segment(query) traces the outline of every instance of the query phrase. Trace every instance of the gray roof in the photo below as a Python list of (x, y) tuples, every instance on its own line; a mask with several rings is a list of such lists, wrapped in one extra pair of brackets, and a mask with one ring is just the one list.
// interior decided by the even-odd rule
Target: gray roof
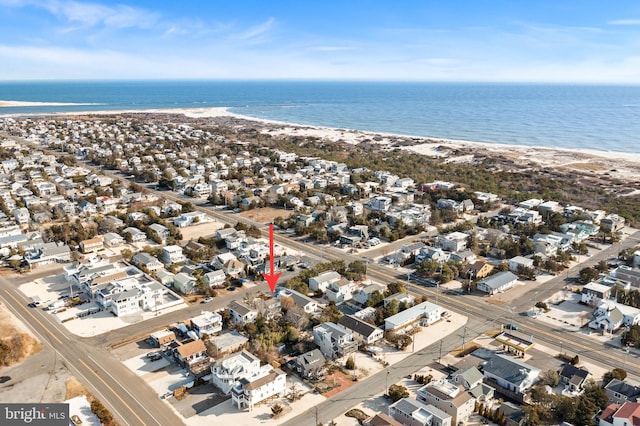
[(605, 387), (605, 389), (625, 396), (629, 399), (630, 398), (635, 398), (640, 397), (640, 387), (628, 383), (617, 379), (612, 379)]
[(339, 319), (338, 324), (362, 336), (369, 337), (371, 334), (380, 329), (354, 316), (350, 315), (345, 315)]
[(283, 296), (288, 296), (292, 298), (294, 302), (297, 306), (304, 307), (308, 305), (308, 304), (317, 303), (315, 300), (294, 290), (289, 289), (285, 290), (290, 294), (283, 294)]
[(532, 371), (539, 371), (538, 369), (527, 364), (504, 356), (499, 354), (496, 354), (485, 363), (483, 368), (485, 372), (487, 372), (508, 382), (514, 385), (519, 386), (523, 381), (527, 379), (528, 373)]
[(453, 373), (452, 376), (462, 376), (466, 382), (471, 384), (476, 383), (483, 380), (483, 374), (475, 367), (469, 367), (464, 369), (459, 370)]
[(503, 271), (480, 281), (488, 287), (492, 289), (497, 289), (517, 279), (516, 275), (509, 271)]
[(147, 264), (155, 262), (159, 262), (160, 261), (153, 256), (148, 253), (144, 252), (139, 252), (134, 255), (132, 259), (135, 263), (143, 265), (147, 265)]
[(322, 353), (319, 349), (315, 349), (301, 355), (297, 357), (296, 361), (299, 365), (303, 366), (307, 366), (313, 368), (317, 365), (318, 366), (324, 365), (325, 359)]
[(113, 295), (112, 299), (114, 302), (132, 297), (137, 295), (139, 291), (135, 290), (127, 290)]
[(239, 301), (233, 301), (229, 303), (228, 308), (229, 309), (234, 311), (240, 315), (243, 316), (252, 311), (253, 311), (250, 307), (243, 303)]

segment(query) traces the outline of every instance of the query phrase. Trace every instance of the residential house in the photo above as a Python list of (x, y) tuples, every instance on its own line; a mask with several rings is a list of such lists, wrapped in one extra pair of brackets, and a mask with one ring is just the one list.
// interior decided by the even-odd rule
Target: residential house
[(600, 220), (600, 225), (605, 228), (612, 232), (616, 232), (624, 228), (625, 224), (625, 218), (620, 216), (616, 214), (610, 214)]
[(493, 271), (494, 267), (489, 263), (483, 260), (479, 260), (477, 261), (463, 266), (460, 273), (460, 277), (463, 278), (472, 280), (485, 278)]
[(463, 386), (452, 383), (444, 378), (430, 383), (422, 387), (417, 391), (416, 398), (419, 402), (426, 404), (432, 405), (443, 411), (451, 417), (451, 421), (453, 425), (466, 422), (473, 412), (475, 400), (471, 394), (467, 392)]
[(174, 282), (174, 280), (175, 274), (172, 273), (163, 269), (155, 272), (155, 275), (158, 281), (162, 284), (166, 286), (172, 286)]
[(334, 271), (328, 271), (316, 276), (309, 279), (309, 287), (311, 291), (317, 291), (326, 292), (330, 284), (338, 282), (342, 278), (340, 274)]
[(158, 223), (154, 223), (149, 226), (150, 231), (153, 235), (154, 236), (162, 242), (165, 242), (168, 237), (170, 236), (170, 232), (168, 228)]
[(226, 276), (223, 270), (218, 270), (210, 272), (204, 274), (204, 280), (207, 285), (213, 288), (221, 288), (225, 286), (226, 282)]
[(215, 353), (216, 358), (235, 352), (243, 348), (247, 343), (249, 339), (243, 336), (236, 331), (232, 331), (230, 332), (224, 333), (209, 339), (209, 340)]
[(208, 357), (206, 348), (204, 342), (200, 339), (198, 339), (182, 345), (179, 345), (174, 352), (174, 357), (184, 366), (190, 365), (200, 361), (204, 358)]
[(442, 236), (437, 237), (437, 245), (443, 249), (452, 252), (456, 252), (461, 251), (467, 248), (467, 241), (469, 237), (467, 234), (460, 232), (456, 231)]
[(246, 408), (250, 411), (258, 404), (267, 399), (278, 396), (281, 397), (286, 393), (286, 375), (281, 369), (274, 369), (268, 374), (259, 378), (245, 379), (241, 379), (239, 384), (232, 389), (232, 405), (236, 405), (240, 409)]
[(192, 211), (194, 212), (189, 212), (181, 214), (181, 215), (174, 219), (174, 225), (180, 228), (191, 226), (200, 223), (205, 223), (207, 218), (205, 212), (196, 211)]
[(449, 379), (452, 383), (463, 386), (479, 403), (485, 403), (492, 400), (494, 396), (495, 389), (483, 382), (484, 376), (476, 367), (469, 367), (458, 370), (450, 374)]
[(142, 242), (146, 241), (147, 237), (145, 233), (139, 229), (134, 227), (128, 227), (124, 229), (121, 232), (125, 239), (129, 238), (132, 243), (141, 242)]
[(508, 260), (509, 271), (516, 273), (518, 273), (522, 268), (526, 268), (530, 269), (534, 267), (534, 263), (533, 259), (520, 256), (516, 256)]
[(372, 295), (376, 292), (383, 294), (385, 289), (382, 285), (373, 283), (375, 284), (370, 284), (363, 288), (353, 294), (353, 302), (357, 303), (362, 306), (365, 306)]
[(383, 299), (383, 307), (385, 308), (394, 301), (397, 301), (399, 306), (402, 305), (408, 306), (412, 305), (415, 299), (412, 295), (404, 292), (399, 292), (401, 293), (396, 293), (389, 296)]
[(599, 305), (601, 301), (610, 299), (612, 287), (602, 284), (596, 282), (592, 282), (585, 285), (582, 290), (581, 298), (581, 302), (588, 305), (595, 306)]
[(197, 287), (197, 280), (192, 276), (184, 272), (180, 272), (174, 276), (173, 280), (173, 284), (174, 288), (183, 294), (187, 295), (194, 293)]
[(615, 331), (623, 325), (631, 326), (640, 323), (640, 309), (615, 302), (611, 300), (601, 301), (595, 311), (594, 310), (593, 318), (588, 324), (590, 328), (600, 330), (611, 332)]
[(30, 224), (30, 214), (28, 209), (23, 207), (24, 208), (18, 208), (13, 211), (14, 218), (17, 224), (21, 226)]
[(313, 327), (314, 341), (319, 347), (324, 356), (332, 360), (339, 358), (356, 351), (358, 346), (351, 331), (346, 329), (331, 322), (326, 322)]
[(492, 295), (497, 293), (501, 293), (507, 290), (516, 285), (518, 279), (516, 275), (509, 271), (503, 271), (478, 281), (477, 285), (477, 289)]
[(86, 217), (89, 217), (97, 213), (97, 209), (96, 205), (86, 200), (82, 200), (78, 205), (78, 212), (82, 215)]
[(132, 258), (132, 263), (137, 266), (142, 267), (149, 271), (154, 272), (159, 270), (164, 269), (164, 265), (156, 258), (150, 254), (145, 252), (140, 252), (135, 254)]
[(298, 356), (295, 361), (295, 369), (304, 379), (318, 379), (322, 377), (326, 369), (326, 360), (322, 353), (319, 349), (314, 349)]
[(255, 321), (257, 315), (257, 311), (253, 309), (244, 303), (240, 301), (235, 300), (230, 302), (226, 309), (231, 314), (231, 318), (232, 322), (239, 324), (243, 324)]
[(425, 301), (385, 319), (385, 331), (401, 331), (418, 324), (427, 326), (441, 319), (441, 307), (430, 302)]
[(186, 261), (186, 257), (183, 255), (183, 251), (181, 247), (176, 245), (170, 245), (168, 246), (162, 247), (161, 259), (164, 263), (169, 265), (177, 263), (181, 263)]
[(302, 309), (305, 313), (309, 314), (313, 314), (319, 309), (317, 301), (292, 289), (284, 289), (278, 293), (278, 296), (281, 300), (281, 304), (283, 303), (283, 299), (289, 299), (297, 306)]
[(617, 404), (611, 404), (604, 409), (597, 417), (599, 421), (598, 426), (636, 426), (640, 424), (640, 403), (634, 402), (625, 402), (621, 405)]
[(526, 390), (536, 382), (540, 373), (540, 370), (525, 363), (517, 360), (510, 356), (499, 354), (495, 354), (483, 364), (483, 373), (485, 378), (490, 384), (496, 388), (497, 392), (502, 393), (520, 402), (524, 402)]
[(109, 247), (116, 247), (121, 245), (125, 243), (125, 239), (121, 236), (120, 235), (113, 232), (109, 232), (103, 235), (104, 240), (104, 244)]
[(382, 340), (385, 332), (380, 328), (375, 326), (352, 315), (343, 315), (338, 322), (339, 325), (351, 331), (353, 334), (354, 339), (365, 344), (370, 345)]
[(117, 210), (118, 201), (119, 200), (108, 196), (96, 197), (96, 205), (98, 210), (103, 213), (109, 213), (113, 212)]
[(635, 385), (628, 382), (615, 379), (613, 379), (603, 387), (608, 397), (610, 402), (621, 405), (628, 401), (631, 402), (637, 402), (640, 398), (640, 386)]
[(104, 239), (101, 235), (90, 239), (84, 240), (79, 243), (82, 253), (93, 253), (98, 251), (104, 249)]
[(569, 364), (565, 364), (559, 374), (560, 378), (560, 382), (565, 385), (566, 389), (569, 393), (580, 392), (587, 380), (590, 374), (586, 369)]
[(206, 311), (202, 311), (200, 315), (197, 316), (190, 319), (191, 325), (192, 330), (195, 331), (200, 338), (203, 339), (205, 335), (213, 335), (220, 332), (223, 327), (223, 323), (222, 316), (215, 312)]
[(231, 354), (214, 362), (211, 366), (212, 380), (212, 384), (222, 391), (223, 394), (227, 395), (231, 392), (232, 388), (238, 385), (240, 379), (247, 377), (255, 377), (260, 375), (261, 368), (259, 359), (250, 352), (245, 349), (240, 352)]
[(413, 398), (408, 397), (399, 400), (388, 407), (388, 415), (401, 424), (407, 426), (447, 426), (456, 425), (451, 416), (445, 412), (433, 405), (423, 403)]
[(327, 289), (325, 294), (328, 300), (337, 304), (339, 304), (352, 299), (352, 295), (355, 290), (355, 285), (352, 281), (342, 277), (336, 282), (330, 283)]
[(368, 419), (363, 422), (364, 426), (402, 426), (403, 424), (394, 419), (385, 413), (376, 413), (375, 415)]

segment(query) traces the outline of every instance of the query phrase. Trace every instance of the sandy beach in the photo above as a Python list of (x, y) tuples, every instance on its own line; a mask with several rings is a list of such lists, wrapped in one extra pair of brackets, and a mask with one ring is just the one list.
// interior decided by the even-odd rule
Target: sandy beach
[[(155, 109), (139, 110), (115, 110), (51, 113), (50, 116), (66, 116), (134, 114), (175, 114), (197, 119), (216, 118), (224, 117), (263, 124), (257, 131), (274, 136), (292, 136), (314, 137), (324, 140), (349, 144), (372, 143), (379, 144), (384, 149), (400, 148), (435, 158), (441, 158), (446, 162), (472, 162), (477, 157), (499, 155), (510, 159), (524, 168), (548, 167), (583, 172), (616, 178), (630, 182), (636, 182), (640, 173), (640, 153), (632, 153), (575, 149), (553, 149), (544, 147), (465, 141), (434, 137), (411, 136), (307, 125), (255, 118), (229, 112), (227, 107), (203, 107), (197, 108)], [(24, 102), (0, 101), (0, 106), (26, 106)], [(70, 104), (27, 103), (31, 105), (68, 105)], [(5, 114), (0, 117), (17, 117), (25, 114)]]

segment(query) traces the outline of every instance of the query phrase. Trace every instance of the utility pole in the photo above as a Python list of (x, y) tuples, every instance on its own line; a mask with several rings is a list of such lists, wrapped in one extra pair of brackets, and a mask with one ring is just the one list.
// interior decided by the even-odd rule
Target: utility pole
[(441, 361), (442, 355), (442, 340), (440, 340), (439, 345), (439, 352), (438, 363), (442, 362)]
[(466, 335), (466, 331), (467, 327), (465, 326), (463, 330), (462, 348), (462, 352), (464, 352), (465, 346)]

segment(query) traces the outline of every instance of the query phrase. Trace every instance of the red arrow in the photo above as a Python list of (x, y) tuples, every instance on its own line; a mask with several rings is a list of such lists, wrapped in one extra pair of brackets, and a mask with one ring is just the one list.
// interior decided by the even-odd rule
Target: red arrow
[(275, 289), (276, 285), (281, 273), (274, 274), (274, 243), (273, 228), (273, 224), (269, 224), (269, 231), (270, 249), (269, 253), (270, 259), (270, 263), (269, 274), (265, 273), (262, 274), (267, 281), (272, 292), (273, 293)]

